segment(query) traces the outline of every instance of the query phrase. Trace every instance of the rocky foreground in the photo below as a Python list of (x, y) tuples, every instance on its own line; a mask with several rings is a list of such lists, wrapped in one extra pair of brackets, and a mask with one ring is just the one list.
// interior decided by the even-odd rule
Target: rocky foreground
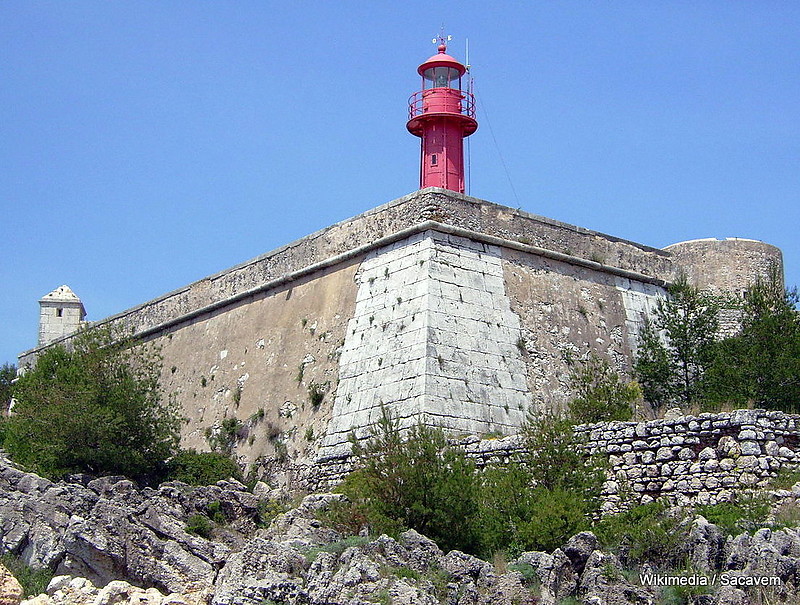
[[(573, 602), (600, 605), (662, 603), (664, 587), (641, 585), (641, 573), (625, 573), (614, 555), (602, 552), (590, 531), (578, 534), (552, 553), (524, 552), (516, 561), (495, 565), (458, 551), (443, 553), (434, 542), (412, 530), (397, 537), (345, 537), (321, 524), (317, 515), (340, 495), (318, 494), (306, 496), (298, 506), (266, 522), (269, 492), (261, 483), (253, 494), (235, 480), (197, 489), (177, 482), (141, 489), (122, 477), (73, 477), (73, 481), (55, 483), (17, 469), (0, 458), (0, 548), (35, 568), (48, 568), (56, 574), (45, 593), (23, 602), (30, 605), (201, 605), (297, 605), (365, 605), (370, 603), (421, 605), (444, 603), (453, 605), (556, 604), (572, 596)], [(715, 585), (695, 602), (722, 605), (799, 602), (794, 591), (800, 584), (800, 533), (797, 529), (763, 530), (726, 539), (718, 528), (699, 517), (694, 523), (688, 548), (692, 577), (713, 577)], [(17, 605), (23, 596), (13, 577), (0, 567), (0, 605)], [(736, 578), (777, 578), (778, 585), (756, 590), (722, 585), (745, 581)], [(196, 523), (211, 517), (217, 520), (209, 531)], [(655, 570), (650, 578), (671, 577)]]

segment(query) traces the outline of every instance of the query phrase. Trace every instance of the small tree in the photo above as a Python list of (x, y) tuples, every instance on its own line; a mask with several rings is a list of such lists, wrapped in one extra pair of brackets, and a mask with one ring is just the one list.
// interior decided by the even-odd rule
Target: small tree
[(669, 288), (668, 297), (659, 300), (652, 322), (646, 323), (641, 334), (638, 354), (635, 364), (635, 371), (645, 398), (656, 410), (671, 404), (690, 405), (698, 401), (700, 396), (700, 380), (711, 362), (713, 346), (718, 329), (718, 313), (721, 305), (719, 299), (687, 282), (685, 278), (681, 278)]
[(476, 541), (473, 521), (476, 509), (476, 494), (477, 484), (474, 464), (466, 456), (462, 449), (449, 445), (442, 430), (418, 424), (410, 428), (406, 436), (402, 434), (397, 420), (383, 407), (382, 413), (371, 437), (364, 444), (352, 439), (354, 452), (358, 459), (360, 468), (349, 475), (340, 488), (351, 501), (353, 515), (364, 520), (374, 531), (395, 533), (405, 528), (412, 528), (433, 539), (443, 549), (474, 550)]
[(702, 384), (704, 395), (711, 403), (751, 404), (760, 407), (796, 412), (800, 410), (800, 315), (795, 307), (799, 299), (796, 289), (784, 289), (778, 268), (774, 266), (767, 278), (757, 281), (747, 292), (741, 308), (741, 330), (736, 336), (722, 340), (714, 348), (714, 359)]
[(630, 420), (633, 414), (633, 404), (642, 397), (640, 386), (635, 382), (625, 383), (607, 360), (592, 352), (585, 361), (574, 367), (570, 377), (570, 383), (575, 396), (569, 404), (569, 412), (576, 423), (591, 423), (616, 420)]
[(145, 482), (155, 481), (163, 473), (165, 461), (177, 451), (179, 418), (173, 405), (162, 400), (158, 382), (161, 371), (160, 357), (150, 349), (107, 329), (90, 329), (73, 338), (70, 350), (58, 345), (50, 347), (40, 355), (34, 368), (25, 373), (14, 386), (13, 393), (17, 403), (6, 426), (5, 447), (16, 461), (46, 476), (58, 477), (68, 473), (83, 472), (94, 474), (123, 474)]

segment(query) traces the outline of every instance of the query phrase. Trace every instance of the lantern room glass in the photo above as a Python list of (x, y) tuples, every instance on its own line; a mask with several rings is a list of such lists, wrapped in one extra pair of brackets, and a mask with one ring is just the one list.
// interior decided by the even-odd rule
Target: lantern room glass
[[(438, 66), (427, 69), (423, 73), (423, 89), (438, 88), (456, 88), (460, 90), (460, 71), (455, 68), (442, 66)], [(458, 79), (458, 86), (455, 87), (450, 84)]]

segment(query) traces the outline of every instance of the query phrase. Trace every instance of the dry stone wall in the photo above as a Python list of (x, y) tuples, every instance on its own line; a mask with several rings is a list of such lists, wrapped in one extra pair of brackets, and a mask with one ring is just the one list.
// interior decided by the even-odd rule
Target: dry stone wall
[[(689, 415), (668, 414), (666, 418), (642, 422), (612, 422), (582, 425), (577, 428), (577, 441), (591, 452), (608, 455), (610, 468), (603, 490), (604, 512), (612, 512), (631, 504), (645, 504), (659, 498), (681, 505), (702, 505), (730, 501), (737, 491), (767, 487), (780, 469), (800, 469), (800, 415), (764, 410), (737, 410), (732, 412)], [(452, 442), (463, 447), (479, 468), (521, 459), (525, 452), (523, 440), (519, 434), (506, 437), (483, 439), (473, 436)], [(298, 484), (315, 489), (332, 487), (354, 468), (354, 460), (346, 455), (317, 465), (296, 466), (291, 470)]]
[[(731, 500), (736, 490), (765, 487), (781, 468), (797, 468), (800, 463), (800, 416), (777, 411), (755, 410), (737, 410), (724, 413), (705, 413), (695, 416), (675, 416), (644, 422), (613, 422), (584, 425), (578, 428), (578, 438), (590, 451), (609, 455), (610, 475), (604, 486), (604, 510), (613, 511), (626, 502), (645, 504), (661, 496), (677, 504), (711, 504)], [(462, 443), (481, 468), (488, 464), (505, 463), (520, 456), (524, 450), (519, 435), (502, 439), (488, 440), (473, 439)]]

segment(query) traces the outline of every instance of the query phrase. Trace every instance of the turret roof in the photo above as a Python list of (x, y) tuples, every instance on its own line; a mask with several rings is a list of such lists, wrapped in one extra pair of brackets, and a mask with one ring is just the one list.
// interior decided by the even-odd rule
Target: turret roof
[(72, 291), (70, 287), (66, 285), (62, 285), (57, 288), (43, 297), (39, 302), (74, 302), (81, 303), (80, 298)]

